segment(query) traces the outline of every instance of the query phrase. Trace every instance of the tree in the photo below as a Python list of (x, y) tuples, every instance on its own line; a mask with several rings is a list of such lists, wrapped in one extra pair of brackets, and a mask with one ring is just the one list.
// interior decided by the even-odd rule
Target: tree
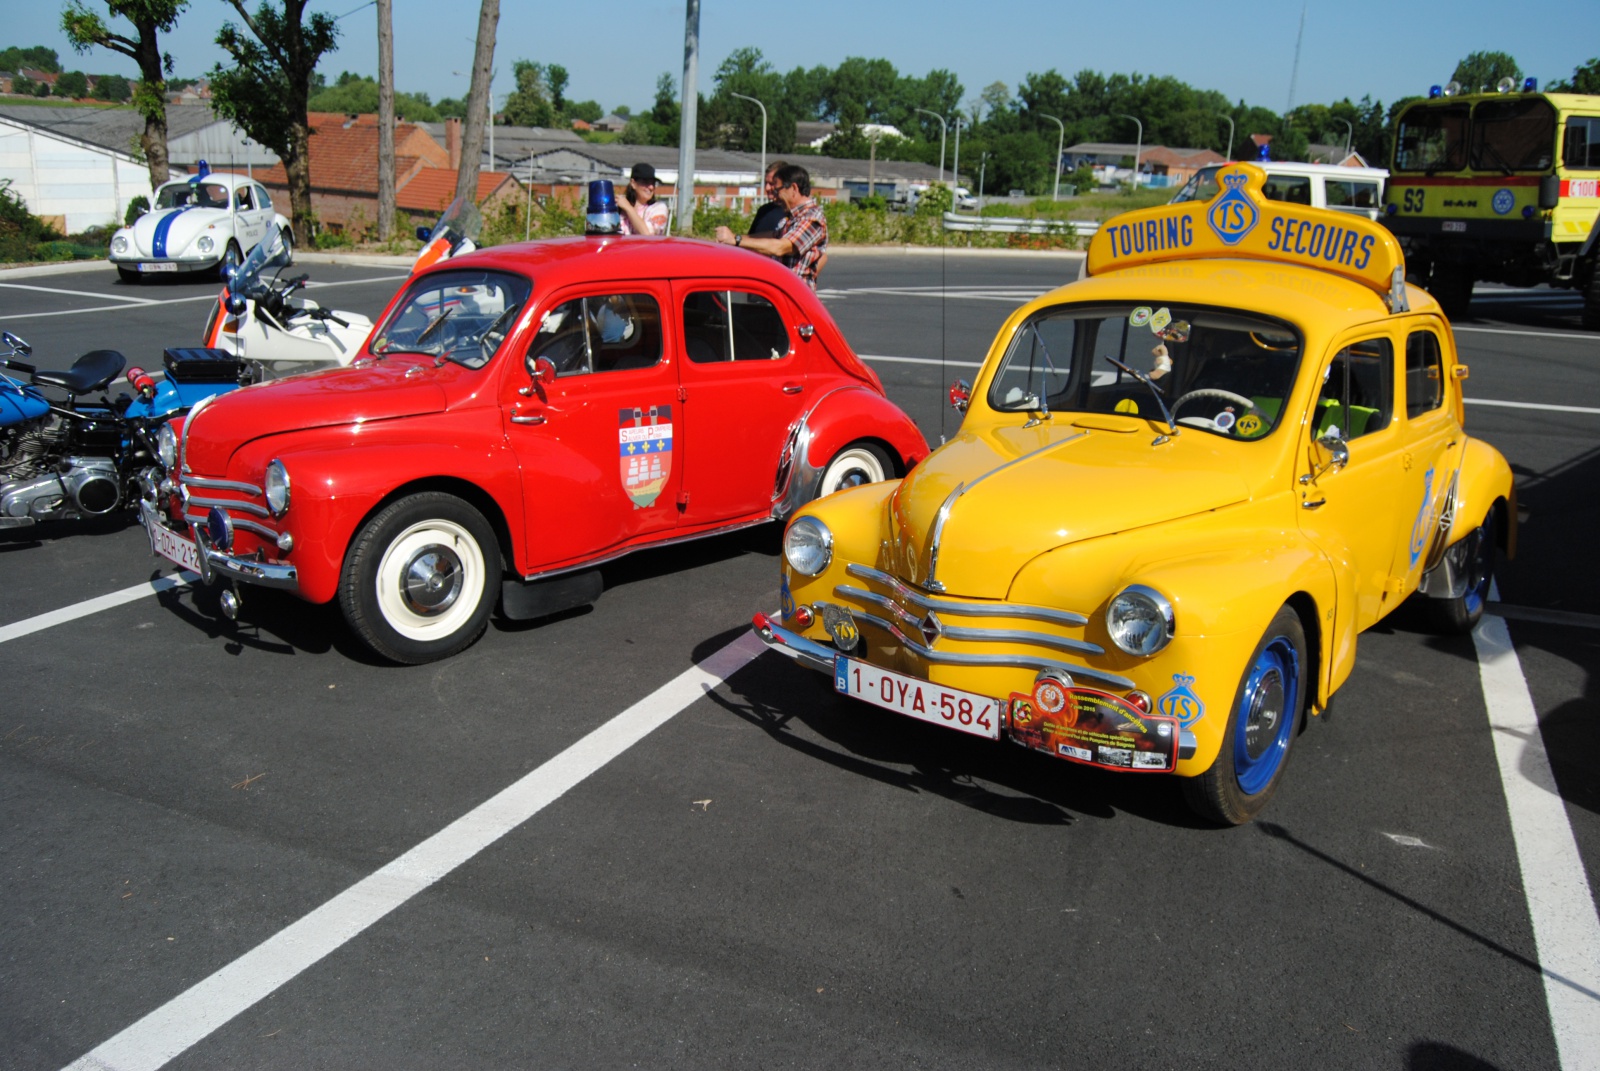
[(557, 115), (564, 118), (567, 111), (568, 103), (565, 97), (565, 92), (570, 79), (568, 70), (562, 65), (555, 63), (550, 63), (546, 68), (545, 73), (547, 86), (549, 90), (551, 103)]
[(1600, 58), (1591, 58), (1584, 64), (1575, 68), (1571, 79), (1554, 81), (1548, 88), (1550, 92), (1565, 92), (1595, 95), (1600, 95)]
[(491, 118), (491, 100), (494, 50), (499, 11), (499, 0), (481, 0), (480, 11), (464, 126), (461, 163), (459, 168), (455, 196), (474, 205), (477, 200), (478, 176), (481, 170), (485, 130)]
[(313, 214), (307, 113), (313, 74), (322, 55), (335, 49), (338, 30), (333, 18), (319, 12), (306, 17), (307, 0), (284, 0), (281, 12), (264, 0), (253, 16), (244, 6), (245, 0), (228, 0), (244, 21), (249, 35), (229, 21), (220, 30), (215, 41), (232, 57), (232, 67), (214, 66), (210, 76), (215, 111), (238, 124), (250, 138), (274, 151), (283, 161), (288, 181), (296, 244), (310, 245)]
[(1516, 62), (1508, 53), (1493, 51), (1472, 52), (1458, 63), (1451, 78), (1460, 84), (1465, 92), (1474, 92), (1494, 89), (1502, 78), (1510, 77), (1514, 82), (1520, 82), (1521, 78)]
[(57, 52), (44, 46), (36, 46), (24, 48), (13, 46), (0, 50), (0, 70), (19, 72), (25, 68), (50, 73), (60, 73), (62, 69)]
[[(308, 102), (309, 112), (336, 112), (348, 114), (379, 114), (379, 83), (370, 77), (355, 75), (345, 72), (332, 86), (312, 94)], [(395, 112), (402, 119), (414, 122), (437, 122), (444, 116), (425, 94), (413, 94), (397, 92), (393, 95)]]
[(442, 98), (434, 107), (441, 120), (451, 118), (464, 119), (466, 112), (466, 104), (464, 100), (457, 98)]
[[(102, 47), (135, 60), (141, 75), (134, 102), (146, 123), (139, 143), (148, 167), (153, 189), (170, 178), (167, 141), (166, 90), (164, 76), (173, 72), (172, 56), (159, 50), (159, 34), (171, 31), (189, 0), (105, 0), (108, 14), (132, 25), (132, 35), (116, 32), (95, 12), (90, 10), (79, 0), (72, 0), (62, 13), (61, 27), (76, 51), (83, 54), (93, 47)], [(95, 89), (96, 99), (127, 100), (129, 95), (111, 96), (111, 91), (127, 89), (127, 81), (118, 76), (122, 86), (107, 86), (108, 76), (98, 79)]]
[(86, 75), (81, 71), (73, 71), (60, 74), (57, 78), (53, 95), (68, 99), (80, 99), (88, 96), (88, 83)]
[(501, 113), (508, 124), (516, 126), (553, 127), (558, 125), (558, 112), (550, 97), (549, 72), (543, 64), (519, 59), (512, 64), (516, 88), (508, 95)]
[(677, 147), (679, 140), (681, 106), (677, 100), (676, 84), (671, 74), (664, 72), (658, 77), (654, 102), (650, 111), (632, 117), (624, 129), (620, 139), (623, 144), (657, 145)]
[[(119, 75), (111, 74), (98, 76), (91, 94), (92, 99), (117, 103), (128, 101), (133, 95), (133, 88), (126, 78)], [(162, 143), (164, 147), (165, 140), (163, 131)], [(162, 110), (164, 116), (164, 106)]]

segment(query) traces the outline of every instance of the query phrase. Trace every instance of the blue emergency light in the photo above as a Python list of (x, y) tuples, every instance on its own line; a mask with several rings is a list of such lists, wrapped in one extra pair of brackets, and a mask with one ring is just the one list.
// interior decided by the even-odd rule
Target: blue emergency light
[(1441, 85), (1436, 84), (1429, 87), (1428, 99), (1435, 99), (1443, 96), (1443, 89)]
[(1526, 77), (1523, 83), (1523, 91), (1528, 93), (1537, 92), (1537, 79), (1533, 77)]
[(593, 235), (619, 234), (621, 227), (621, 217), (616, 204), (614, 188), (612, 181), (601, 179), (589, 181), (585, 233)]

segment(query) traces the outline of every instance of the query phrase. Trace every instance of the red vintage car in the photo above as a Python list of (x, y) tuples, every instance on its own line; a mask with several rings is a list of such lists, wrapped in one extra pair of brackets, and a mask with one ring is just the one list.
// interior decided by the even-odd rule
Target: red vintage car
[(497, 604), (508, 619), (533, 619), (596, 600), (603, 589), (597, 565), (635, 550), (785, 518), (802, 504), (843, 487), (905, 474), (928, 452), (924, 437), (852, 350), (814, 294), (774, 262), (749, 252), (690, 239), (572, 237), (488, 249), (457, 258), (410, 280), (385, 311), (352, 366), (252, 386), (195, 407), (177, 434), (168, 432), (141, 513), (155, 552), (230, 588), (222, 594), (224, 613), (237, 613), (239, 583), (283, 588), (317, 604), (337, 599), (354, 634), (381, 656), (412, 665), (447, 657), (474, 642)]

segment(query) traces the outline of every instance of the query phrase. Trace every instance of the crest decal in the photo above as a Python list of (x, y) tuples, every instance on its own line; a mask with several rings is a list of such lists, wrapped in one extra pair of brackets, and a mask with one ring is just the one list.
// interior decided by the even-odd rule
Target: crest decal
[(1206, 214), (1208, 224), (1221, 242), (1229, 246), (1237, 245), (1254, 229), (1260, 219), (1260, 213), (1252, 199), (1246, 194), (1244, 188), (1248, 180), (1248, 175), (1242, 172), (1225, 172), (1218, 175), (1228, 192), (1215, 199)]
[(641, 407), (626, 408), (619, 411), (619, 437), (620, 471), (623, 486), (636, 509), (652, 506), (666, 484), (671, 470), (673, 443), (670, 405), (652, 405), (647, 408)]
[(1202, 718), (1205, 712), (1205, 705), (1192, 688), (1196, 678), (1192, 675), (1179, 673), (1173, 675), (1174, 687), (1160, 697), (1157, 703), (1157, 710), (1161, 715), (1176, 719), (1180, 727), (1187, 728)]

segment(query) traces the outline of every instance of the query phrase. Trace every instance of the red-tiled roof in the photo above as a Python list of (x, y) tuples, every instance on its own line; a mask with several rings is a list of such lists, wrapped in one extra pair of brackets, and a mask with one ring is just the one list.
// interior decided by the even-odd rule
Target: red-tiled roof
[[(350, 117), (332, 113), (310, 113), (307, 119), (313, 133), (308, 140), (313, 187), (320, 190), (377, 193), (378, 128), (375, 115)], [(401, 179), (419, 163), (438, 165), (449, 159), (445, 150), (422, 129), (410, 123), (397, 123), (395, 136), (397, 175)], [(285, 168), (279, 164), (260, 173), (259, 179), (266, 185), (287, 186)]]
[[(444, 168), (420, 168), (410, 181), (403, 183), (397, 191), (397, 208), (420, 212), (440, 212), (454, 199), (458, 173), (456, 169)], [(516, 181), (508, 173), (493, 171), (481, 171), (478, 176), (477, 202), (481, 204), (506, 183)]]

